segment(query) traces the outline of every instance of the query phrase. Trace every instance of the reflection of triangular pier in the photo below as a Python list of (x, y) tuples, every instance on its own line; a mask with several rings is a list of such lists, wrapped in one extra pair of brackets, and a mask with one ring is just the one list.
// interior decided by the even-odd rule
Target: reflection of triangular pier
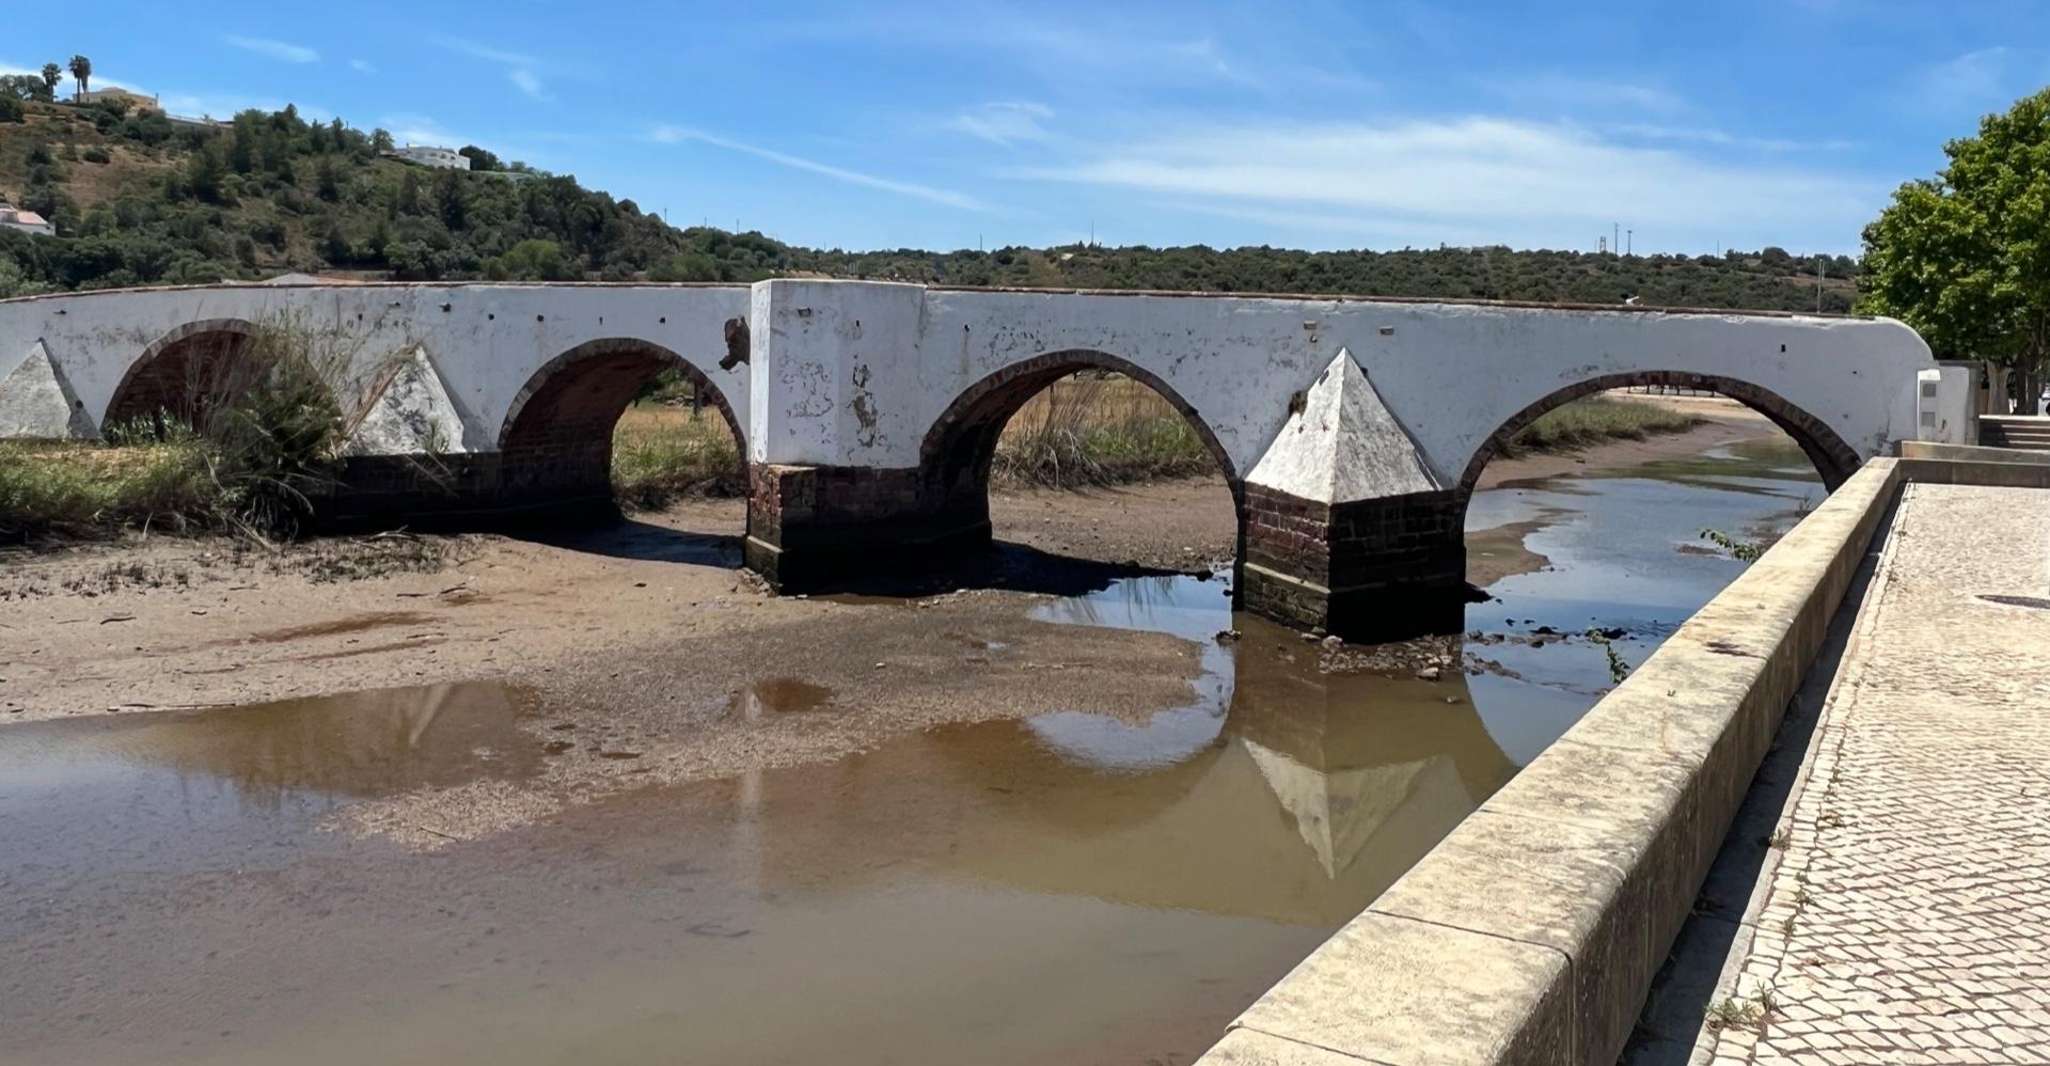
[(1510, 776), (1513, 769), (1456, 683), (1322, 674), (1293, 637), (1276, 653), (1279, 633), (1253, 621), (1238, 649), (1235, 695), (1221, 735), (1169, 765), (1114, 770), (1053, 745), (1023, 721), (941, 728), (832, 765), (766, 776), (764, 810), (804, 810), (807, 817), (762, 826), (764, 876), (803, 879), (841, 851), (834, 867), (885, 870), (911, 861), (985, 882), (1042, 894), (1084, 896), (1143, 907), (1335, 925), (1352, 917)]
[(0, 437), (55, 439), (90, 439), (98, 435), (92, 419), (73, 391), (68, 380), (50, 356), (44, 343), (38, 340), (23, 361), (0, 382)]

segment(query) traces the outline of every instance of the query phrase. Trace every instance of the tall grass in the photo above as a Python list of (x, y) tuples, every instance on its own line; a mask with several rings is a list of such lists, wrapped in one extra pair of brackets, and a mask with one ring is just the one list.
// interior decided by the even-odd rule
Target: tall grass
[(615, 494), (622, 506), (632, 509), (654, 509), (688, 496), (740, 496), (746, 494), (746, 480), (736, 442), (724, 419), (712, 408), (693, 415), (683, 407), (661, 402), (642, 402), (627, 409), (616, 426), (613, 439), (612, 478)]
[(1598, 397), (1582, 398), (1547, 412), (1515, 435), (1497, 454), (1506, 458), (1528, 453), (1559, 452), (1616, 439), (1640, 440), (1652, 435), (1682, 432), (1701, 423), (1701, 418), (1648, 404)]
[(188, 435), (180, 438), (127, 447), (67, 442), (0, 441), (0, 538), (13, 541), (50, 536), (86, 536), (125, 526), (187, 531), (208, 513), (215, 490), (205, 447)]
[(295, 535), (313, 514), (315, 498), (334, 487), (333, 470), (346, 429), (339, 400), (352, 359), (338, 337), (282, 319), (218, 349), (188, 359), (175, 406), (104, 428), (102, 442), (0, 442), (0, 536), (12, 539), (105, 533), (126, 527), (230, 530), (260, 540)]
[(1199, 435), (1184, 417), (1149, 387), (1118, 375), (1079, 375), (1062, 380), (1030, 399), (1008, 423), (998, 441), (992, 468), (993, 483), (1017, 487), (1081, 487), (1214, 473), (1217, 465)]

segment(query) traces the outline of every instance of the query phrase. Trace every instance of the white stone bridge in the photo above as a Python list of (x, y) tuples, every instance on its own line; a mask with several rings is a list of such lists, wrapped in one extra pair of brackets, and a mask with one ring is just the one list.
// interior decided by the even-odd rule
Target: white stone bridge
[(1800, 315), (1348, 298), (946, 289), (883, 283), (776, 279), (751, 286), (520, 284), (246, 285), (65, 294), (0, 301), (0, 437), (85, 437), (160, 410), (191, 413), (261, 332), (282, 325), (335, 355), (338, 397), (353, 429), (340, 487), (323, 508), (335, 523), (455, 521), (465, 516), (608, 508), (612, 426), (643, 384), (665, 368), (679, 368), (714, 399), (742, 444), (750, 474), (747, 562), (782, 587), (806, 587), (988, 541), (987, 477), (998, 432), (1027, 399), (1064, 375), (1094, 367), (1122, 372), (1154, 388), (1188, 418), (1214, 455), (1241, 506), (1240, 592), (1247, 607), (1294, 623), (1362, 633), (1459, 623), (1465, 503), (1482, 468), (1509, 434), (1566, 400), (1618, 385), (1664, 384), (1713, 389), (1762, 411), (1798, 441), (1831, 486), (1915, 430), (1917, 372), (1935, 366), (1921, 338), (1897, 321)]

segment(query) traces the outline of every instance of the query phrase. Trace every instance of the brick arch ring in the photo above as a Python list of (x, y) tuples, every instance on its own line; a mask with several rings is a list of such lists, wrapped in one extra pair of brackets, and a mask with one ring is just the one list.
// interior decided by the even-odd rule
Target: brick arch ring
[(1652, 385), (1708, 390), (1737, 401), (1765, 416), (1795, 441), (1815, 467), (1827, 488), (1833, 492), (1863, 464), (1858, 452), (1826, 423), (1767, 389), (1733, 378), (1682, 371), (1638, 371), (1597, 377), (1557, 390), (1513, 415), (1485, 441), (1466, 465), (1458, 487), (1462, 497), (1470, 495), (1486, 465), (1515, 434), (1549, 411), (1575, 399), (1616, 388)]
[[(590, 340), (559, 354), (536, 370), (513, 398), (496, 439), (501, 451), (545, 440), (554, 423), (564, 421), (588, 429), (603, 420), (608, 431), (642, 385), (654, 372), (676, 368), (713, 404), (733, 434), (740, 454), (746, 456), (746, 433), (726, 395), (697, 365), (662, 345), (637, 338), (619, 337)], [(574, 390), (583, 385), (586, 393), (579, 397)]]
[[(257, 325), (244, 319), (223, 318), (194, 321), (178, 326), (148, 345), (129, 366), (111, 394), (99, 421), (102, 431), (109, 422), (142, 417), (152, 413), (142, 398), (147, 396), (153, 372), (162, 369), (161, 358), (181, 344), (206, 335), (217, 334), (243, 344), (256, 335)], [(140, 405), (142, 409), (126, 410)]]
[(1084, 369), (1113, 371), (1142, 383), (1172, 406), (1197, 433), (1237, 497), (1242, 483), (1231, 459), (1199, 412), (1159, 376), (1122, 358), (1091, 349), (1069, 349), (1042, 354), (999, 369), (965, 389), (932, 424), (922, 441), (920, 460), (927, 477), (952, 482), (972, 461), (975, 478), (984, 483), (995, 454), (996, 441), (1009, 421), (1026, 402), (1058, 380)]

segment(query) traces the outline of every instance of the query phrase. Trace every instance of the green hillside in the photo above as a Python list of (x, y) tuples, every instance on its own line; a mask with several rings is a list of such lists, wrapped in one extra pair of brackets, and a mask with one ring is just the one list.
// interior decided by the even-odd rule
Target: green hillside
[[(452, 279), (750, 281), (777, 275), (857, 277), (965, 285), (1160, 289), (1592, 302), (1814, 311), (1818, 261), (1773, 248), (1718, 257), (1640, 256), (1479, 248), (1314, 253), (1264, 247), (1229, 249), (1076, 246), (940, 252), (907, 249), (856, 253), (792, 246), (756, 233), (672, 227), (632, 203), (470, 148), (475, 171), (430, 170), (383, 157), (390, 135), (304, 120), (295, 111), (242, 113), (223, 125), (185, 123), (105, 105), (81, 107), (30, 100), (0, 111), (0, 195), (57, 223), (56, 239), (0, 230), (0, 296), (69, 289), (262, 278), (286, 271), (422, 280)], [(1855, 294), (1857, 263), (1848, 257), (1824, 257), (1823, 310), (1848, 311)]]

